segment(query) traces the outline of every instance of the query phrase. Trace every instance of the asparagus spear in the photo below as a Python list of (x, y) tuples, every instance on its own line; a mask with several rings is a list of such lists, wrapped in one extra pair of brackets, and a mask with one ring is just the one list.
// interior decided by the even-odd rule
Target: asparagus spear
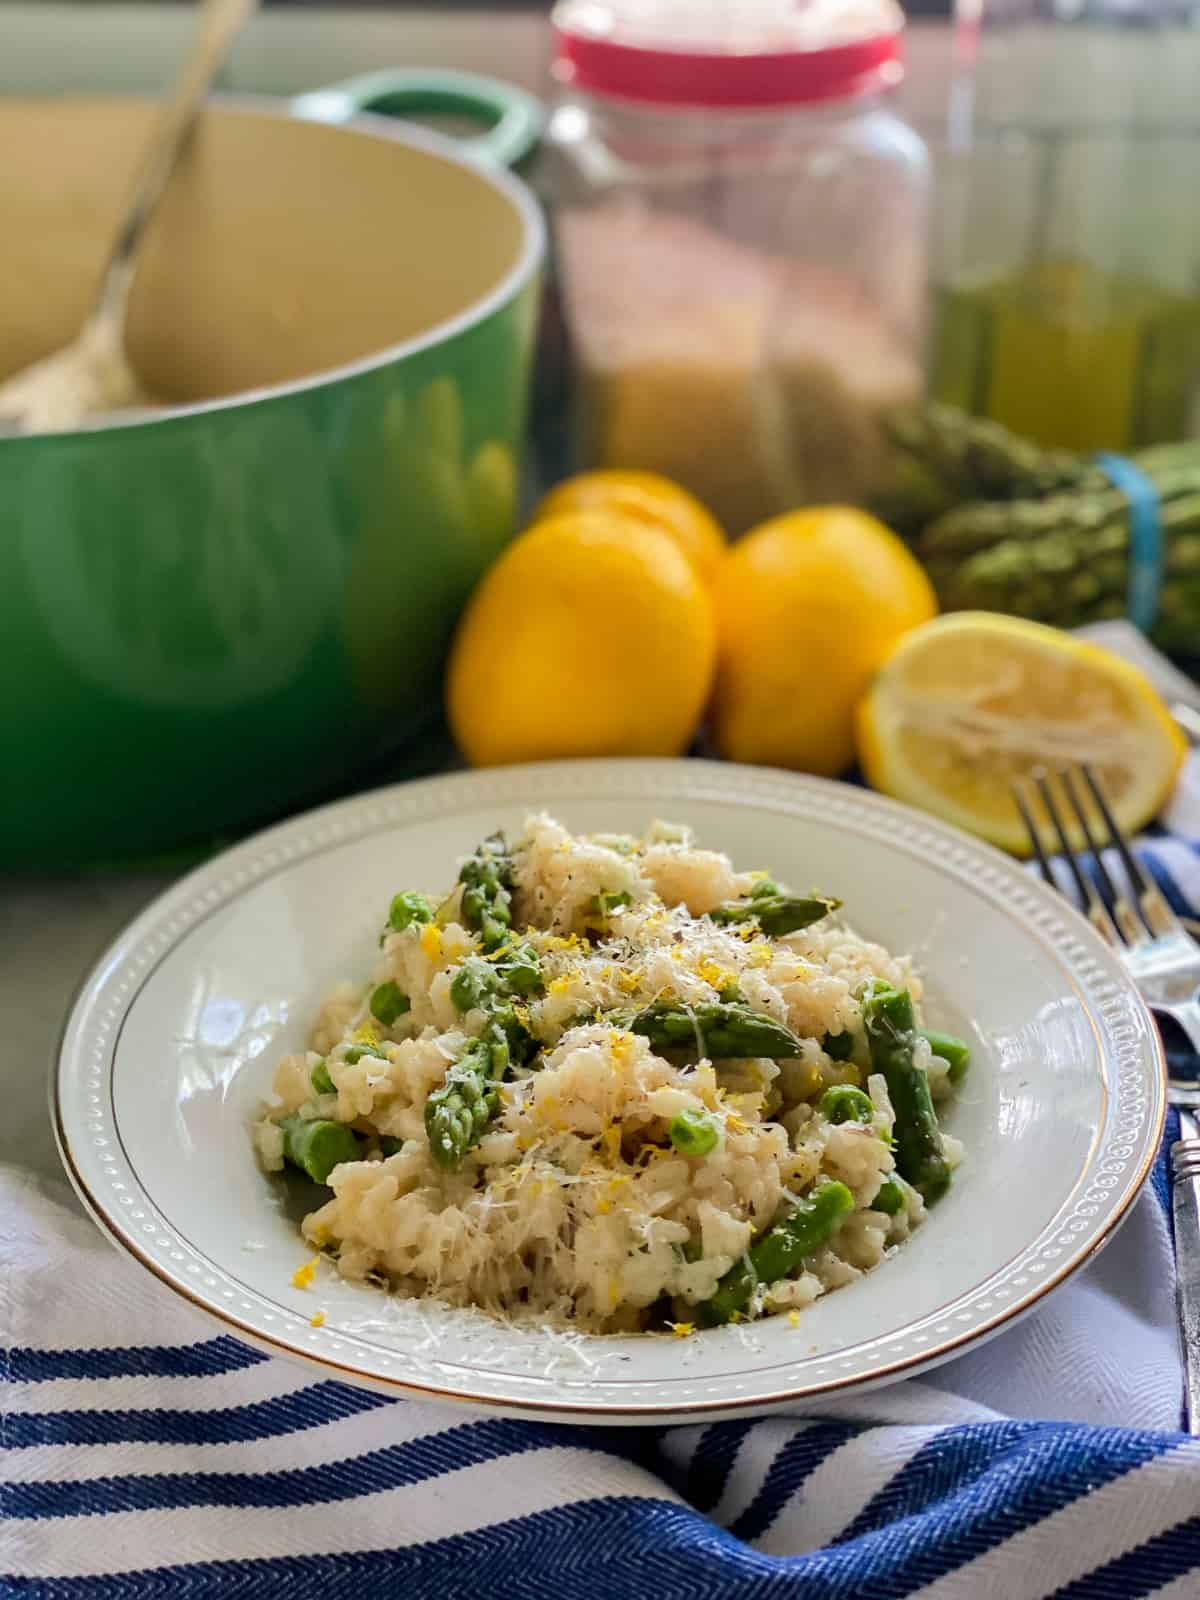
[(697, 1058), (704, 1056), (712, 1058), (764, 1057), (776, 1059), (797, 1057), (802, 1051), (802, 1041), (789, 1029), (772, 1018), (742, 1004), (717, 1001), (686, 1006), (668, 1001), (657, 1001), (637, 1013), (628, 1024), (631, 1030), (647, 1038), (656, 1049), (686, 1052)]
[(333, 1169), (340, 1163), (360, 1160), (359, 1146), (352, 1131), (346, 1124), (327, 1119), (306, 1120), (292, 1115), (281, 1122), (284, 1141), (283, 1153), (286, 1160), (307, 1174), (314, 1182), (325, 1185)]
[(479, 933), (485, 951), (495, 950), (505, 941), (511, 926), (511, 890), (513, 886), (512, 861), (503, 834), (498, 832), (483, 841), (474, 854), (465, 861), (460, 869), (459, 880), (463, 886), (462, 913), (466, 926)]
[(424, 1120), (431, 1153), (437, 1164), (449, 1170), (456, 1170), (479, 1139), (499, 1105), (499, 1085), (511, 1064), (511, 1052), (504, 1028), (494, 1019), (479, 1037), (472, 1041), (449, 1070), (443, 1084), (428, 1096), (424, 1110)]
[(536, 993), (543, 981), (537, 954), (531, 945), (516, 946), (505, 960), (485, 961), (478, 957), (467, 957), (451, 982), (450, 996), (456, 1007), (463, 1012), (485, 1005), (492, 998), (508, 996), (526, 996)]
[(536, 1052), (537, 1043), (518, 1015), (512, 997), (530, 994), (541, 986), (542, 978), (537, 954), (529, 944), (516, 947), (505, 961), (488, 962), (476, 957), (467, 958), (451, 983), (451, 999), (461, 1012), (483, 1007), (489, 1017), (485, 1028), (450, 1071), (444, 1084), (427, 1098), (424, 1115), (431, 1151), (438, 1164), (455, 1170), (475, 1144), (498, 1107), (498, 1085), (512, 1063), (525, 1065)]
[(863, 1000), (863, 1016), (874, 1070), (883, 1074), (894, 1113), (893, 1133), (896, 1164), (899, 1174), (921, 1192), (928, 1202), (940, 1197), (950, 1182), (950, 1170), (943, 1153), (941, 1138), (925, 1072), (914, 1061), (914, 1047), (917, 1037), (910, 993), (877, 981)]
[(735, 1313), (745, 1311), (758, 1284), (771, 1284), (790, 1274), (802, 1261), (826, 1244), (844, 1217), (854, 1209), (853, 1197), (847, 1186), (839, 1182), (827, 1182), (819, 1186), (757, 1240), (750, 1250), (722, 1277), (712, 1298), (696, 1307), (697, 1318), (708, 1327), (729, 1322)]
[(757, 920), (764, 934), (775, 938), (814, 924), (838, 908), (842, 904), (839, 900), (820, 897), (797, 897), (778, 890), (772, 893), (754, 893), (748, 899), (723, 903), (710, 914), (717, 923), (732, 924)]

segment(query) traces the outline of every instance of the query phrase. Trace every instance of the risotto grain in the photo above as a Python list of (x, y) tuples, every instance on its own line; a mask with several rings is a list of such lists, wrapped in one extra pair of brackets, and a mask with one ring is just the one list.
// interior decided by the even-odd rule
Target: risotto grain
[(309, 1050), (281, 1059), (255, 1141), (268, 1171), (292, 1164), (327, 1186), (328, 1199), (303, 1220), (304, 1238), (334, 1259), (342, 1275), (499, 1314), (606, 1333), (691, 1327), (798, 1310), (876, 1266), (919, 1225), (959, 1157), (957, 1142), (941, 1136), (932, 1102), (950, 1095), (966, 1059), (936, 1057), (918, 1028), (921, 983), (907, 960), (857, 936), (821, 897), (800, 897), (694, 843), (687, 828), (656, 822), (643, 837), (573, 835), (549, 816), (533, 815), (511, 847), (497, 835), (464, 864), (457, 885), (441, 900), (406, 891), (394, 898), (371, 981), (336, 990), (313, 1023)]

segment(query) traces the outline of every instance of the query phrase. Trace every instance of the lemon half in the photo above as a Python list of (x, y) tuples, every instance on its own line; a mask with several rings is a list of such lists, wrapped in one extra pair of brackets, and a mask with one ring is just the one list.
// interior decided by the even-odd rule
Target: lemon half
[(1030, 846), (1010, 791), (1014, 780), (1043, 770), (1053, 772), (1078, 762), (1090, 762), (1105, 787), (1117, 821), (1132, 833), (1155, 815), (1171, 792), (1187, 745), (1149, 681), (1138, 669), (1104, 649), (1047, 626), (991, 613), (957, 613), (934, 620), (906, 635), (878, 673), (858, 711), (858, 750), (866, 778), (882, 792), (939, 816), (1018, 855), (1030, 854)]

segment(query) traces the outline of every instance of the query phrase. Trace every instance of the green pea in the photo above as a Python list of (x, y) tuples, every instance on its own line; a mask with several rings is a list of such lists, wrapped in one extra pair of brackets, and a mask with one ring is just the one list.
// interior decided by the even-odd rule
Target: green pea
[(427, 924), (432, 921), (433, 913), (429, 900), (422, 894), (412, 891), (400, 892), (393, 897), (389, 908), (388, 923), (392, 930), (401, 931), (413, 924)]
[(875, 1111), (872, 1101), (863, 1091), (850, 1085), (835, 1085), (825, 1091), (818, 1104), (818, 1111), (834, 1124), (840, 1124), (850, 1121), (865, 1123), (873, 1119)]
[(884, 1213), (890, 1216), (898, 1214), (906, 1208), (905, 1196), (898, 1182), (890, 1178), (884, 1181), (870, 1205), (870, 1209)]
[(750, 899), (758, 899), (775, 895), (781, 892), (780, 887), (771, 877), (764, 877), (756, 882), (751, 891)]
[(707, 1156), (716, 1148), (718, 1141), (717, 1128), (711, 1117), (702, 1112), (689, 1108), (677, 1114), (672, 1120), (669, 1127), (669, 1136), (672, 1144), (680, 1153), (695, 1157)]
[(632, 903), (632, 897), (630, 893), (623, 891), (602, 891), (593, 897), (591, 903), (591, 910), (604, 919), (613, 911), (627, 906)]
[(541, 987), (543, 980), (537, 953), (531, 945), (525, 944), (514, 947), (509, 958), (501, 963), (499, 969), (503, 987), (511, 994), (523, 996), (532, 995)]
[(311, 1085), (314, 1091), (319, 1094), (328, 1094), (336, 1092), (336, 1087), (329, 1072), (327, 1063), (323, 1058), (312, 1071), (310, 1079)]
[(389, 980), (377, 986), (371, 994), (369, 1005), (372, 1015), (385, 1026), (389, 1026), (410, 1009), (410, 998), (403, 993), (395, 982)]
[(832, 1059), (839, 1061), (847, 1061), (852, 1057), (854, 1046), (854, 1036), (848, 1031), (835, 1034), (825, 1034), (822, 1044), (823, 1051)]
[(371, 1057), (386, 1061), (386, 1056), (384, 1052), (385, 1047), (381, 1045), (376, 1047), (358, 1046), (352, 1047), (345, 1052), (344, 1059), (347, 1064), (356, 1064), (365, 1057)]

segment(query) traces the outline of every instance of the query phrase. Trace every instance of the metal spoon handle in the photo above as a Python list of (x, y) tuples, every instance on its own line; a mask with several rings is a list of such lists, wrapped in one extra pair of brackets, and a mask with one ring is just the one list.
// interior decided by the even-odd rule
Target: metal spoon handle
[(134, 271), (137, 249), (170, 179), (205, 102), (212, 83), (226, 61), (233, 42), (256, 7), (259, 0), (203, 0), (189, 53), (161, 110), (134, 182), (133, 192), (102, 278), (92, 319), (122, 323)]

